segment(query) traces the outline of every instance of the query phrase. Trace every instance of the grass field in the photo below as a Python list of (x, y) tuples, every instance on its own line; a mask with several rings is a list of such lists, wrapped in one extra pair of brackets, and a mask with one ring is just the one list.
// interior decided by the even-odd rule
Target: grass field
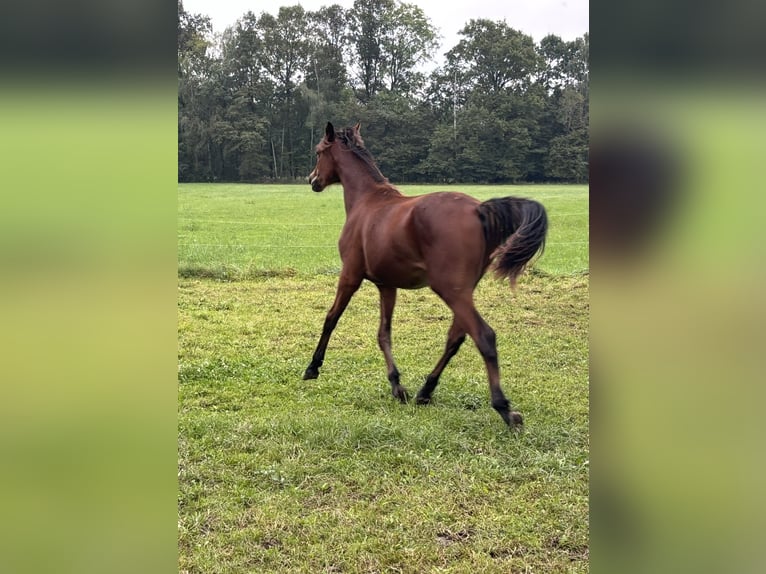
[[(342, 201), (342, 188), (337, 185), (320, 194), (312, 193), (307, 185), (185, 184), (179, 194), (179, 269), (181, 276), (204, 276), (222, 278), (254, 278), (275, 273), (337, 274), (340, 264), (337, 248), (337, 240), (345, 218)], [(459, 186), (451, 187), (419, 186), (401, 186), (405, 194), (412, 195), (439, 190), (460, 190), (481, 199), (506, 195), (528, 196), (542, 201), (548, 210), (550, 225), (548, 243), (550, 248), (535, 268), (557, 275), (580, 272), (588, 268), (587, 222), (587, 186)]]
[[(503, 387), (514, 405), (525, 416), (525, 431), (511, 433), (490, 406), (484, 366), (473, 343), (468, 340), (443, 375), (431, 406), (401, 405), (391, 398), (383, 360), (376, 341), (378, 314), (377, 289), (365, 283), (335, 329), (319, 380), (300, 380), (317, 341), (324, 315), (332, 300), (339, 262), (335, 245), (344, 214), (339, 185), (314, 195), (307, 186), (179, 185), (179, 440), (179, 571), (193, 573), (230, 572), (409, 572), (588, 572), (588, 363), (587, 186), (461, 187), (479, 198), (511, 194), (537, 198), (547, 207), (551, 223), (548, 247), (535, 272), (523, 276), (514, 295), (507, 284), (485, 277), (476, 293), (477, 307), (496, 332)], [(393, 324), (393, 346), (404, 386), (414, 393), (441, 353), (451, 317), (445, 305), (428, 290), (400, 291)], [(422, 193), (433, 188), (403, 187), (404, 193)]]

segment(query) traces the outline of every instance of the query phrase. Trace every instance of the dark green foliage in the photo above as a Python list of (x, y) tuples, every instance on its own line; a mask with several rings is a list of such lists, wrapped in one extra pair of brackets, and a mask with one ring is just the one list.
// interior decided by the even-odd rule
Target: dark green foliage
[(438, 31), (419, 7), (399, 0), (357, 0), (350, 11), (334, 4), (310, 13), (298, 5), (281, 7), (277, 15), (247, 13), (221, 35), (213, 37), (208, 17), (186, 13), (179, 2), (178, 54), (179, 62), (179, 181), (292, 182), (303, 179), (313, 167), (315, 148), (327, 120), (342, 126), (362, 121), (362, 133), (385, 175), (394, 182), (433, 183), (457, 181), (477, 183), (556, 182), (586, 182), (588, 175), (589, 35), (567, 42), (552, 34), (537, 42), (502, 21), (472, 20), (462, 29), (459, 44), (445, 50), (446, 65), (424, 74), (438, 47)]

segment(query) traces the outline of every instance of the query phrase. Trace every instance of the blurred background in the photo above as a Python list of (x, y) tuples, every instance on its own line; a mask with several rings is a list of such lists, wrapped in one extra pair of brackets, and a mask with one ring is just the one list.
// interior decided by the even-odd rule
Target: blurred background
[(0, 18), (0, 342), (0, 508), (0, 572), (170, 572), (176, 569), (176, 319), (175, 307), (176, 101), (175, 6), (164, 3), (79, 0), (74, 2), (5, 3)]
[(591, 502), (592, 568), (599, 572), (761, 572), (766, 564), (758, 543), (765, 519), (763, 423), (759, 410), (764, 398), (764, 186), (762, 168), (766, 153), (766, 108), (763, 55), (766, 38), (760, 31), (766, 8), (758, 3), (645, 2), (630, 5), (597, 1), (591, 4), (592, 51), (591, 130), (591, 413), (592, 431)]

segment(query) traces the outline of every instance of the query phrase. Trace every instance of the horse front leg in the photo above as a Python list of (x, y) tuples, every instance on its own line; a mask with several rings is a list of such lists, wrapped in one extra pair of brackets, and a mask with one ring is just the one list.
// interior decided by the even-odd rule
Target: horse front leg
[(303, 380), (316, 379), (319, 375), (319, 368), (322, 366), (327, 346), (331, 335), (354, 293), (357, 291), (361, 283), (361, 279), (354, 278), (341, 275), (337, 289), (334, 302), (327, 314), (324, 323), (322, 333), (310, 363), (303, 376)]
[(378, 342), (384, 356), (387, 368), (388, 377), (391, 387), (392, 395), (403, 403), (407, 402), (409, 397), (407, 391), (400, 383), (400, 375), (393, 358), (391, 343), (391, 325), (393, 310), (395, 305), (397, 292), (396, 288), (378, 286), (380, 294), (380, 307), (381, 311), (379, 331), (378, 332)]

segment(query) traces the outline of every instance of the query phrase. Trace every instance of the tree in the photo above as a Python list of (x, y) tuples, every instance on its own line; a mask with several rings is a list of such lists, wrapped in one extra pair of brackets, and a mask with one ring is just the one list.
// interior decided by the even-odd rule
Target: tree
[(370, 149), (384, 174), (394, 181), (405, 182), (415, 182), (423, 179), (423, 174), (419, 167), (420, 162), (426, 158), (428, 151), (428, 143), (431, 136), (433, 122), (427, 108), (405, 95), (384, 90), (359, 111), (366, 139), (370, 141)]
[[(428, 93), (439, 108), (436, 115), (446, 124), (452, 124), (453, 143), (451, 151), (444, 140), (444, 130), (438, 131), (438, 140), (432, 143), (424, 168), (430, 171), (437, 167), (443, 170), (449, 159), (456, 164), (450, 172), (461, 181), (488, 182), (525, 180), (535, 171), (533, 151), (538, 129), (537, 124), (544, 108), (539, 89), (534, 88), (542, 60), (536, 51), (532, 38), (510, 28), (503, 22), (472, 20), (460, 33), (465, 37), (446, 55), (447, 65), (431, 77), (432, 84)], [(539, 163), (543, 161), (543, 154), (537, 154)]]
[(588, 79), (589, 37), (587, 33), (582, 37), (570, 42), (565, 42), (557, 35), (548, 35), (541, 40), (538, 51), (545, 63), (541, 76), (542, 82), (550, 92), (562, 89), (567, 86), (574, 86), (586, 84)]
[(265, 12), (261, 14), (257, 22), (260, 38), (258, 57), (265, 74), (273, 81), (276, 99), (285, 102), (289, 100), (298, 84), (303, 80), (303, 75), (309, 56), (310, 45), (305, 34), (308, 23), (306, 12), (300, 5), (280, 8), (277, 17)]
[(178, 178), (182, 181), (210, 177), (210, 143), (206, 119), (210, 105), (205, 90), (211, 62), (207, 54), (210, 43), (208, 37), (212, 30), (209, 17), (186, 12), (180, 0), (178, 6), (177, 46), (178, 50)]
[(214, 124), (215, 142), (221, 147), (222, 178), (249, 181), (256, 181), (269, 171), (270, 160), (267, 126), (262, 113), (264, 105), (274, 87), (266, 77), (257, 56), (261, 48), (261, 40), (256, 16), (251, 12), (247, 12), (230, 28), (225, 31), (221, 40), (222, 68), (220, 83), (224, 90), (224, 105)]
[(425, 79), (419, 69), (431, 59), (437, 46), (435, 30), (421, 8), (396, 0), (356, 0), (352, 11), (333, 4), (308, 13), (300, 6), (284, 6), (275, 14), (248, 12), (221, 35), (213, 35), (209, 17), (187, 13), (178, 1), (178, 176), (180, 181), (244, 181), (293, 180), (309, 172), (314, 160), (313, 150), (327, 121), (361, 121), (371, 149), (387, 176), (397, 181), (505, 182), (528, 181), (588, 181), (589, 35), (568, 42), (550, 34), (537, 45), (530, 37), (500, 21), (470, 20), (461, 32), (461, 40), (446, 53), (446, 64)]
[(257, 58), (265, 76), (273, 87), (266, 105), (267, 118), (272, 131), (269, 140), (273, 158), (273, 178), (295, 178), (297, 173), (295, 160), (297, 148), (301, 145), (296, 141), (300, 127), (300, 121), (295, 99), (297, 86), (303, 81), (303, 74), (309, 60), (310, 44), (305, 32), (308, 25), (308, 16), (300, 5), (288, 7), (281, 7), (276, 17), (268, 13), (262, 13), (258, 19), (257, 28), (260, 40)]
[(541, 81), (548, 94), (548, 108), (546, 130), (549, 137), (546, 156), (544, 161), (546, 177), (562, 181), (587, 181), (588, 171), (589, 77), (588, 66), (589, 38), (587, 34), (570, 42), (566, 42), (554, 35), (546, 36), (540, 43), (539, 52), (546, 62), (545, 70), (541, 76)]
[(397, 3), (391, 13), (387, 15), (388, 21), (381, 39), (382, 61), (382, 74), (387, 90), (401, 94), (408, 94), (421, 86), (424, 80), (422, 75), (416, 71), (417, 66), (430, 60), (439, 45), (435, 30), (421, 8), (413, 4)]
[(348, 49), (348, 37), (347, 33), (348, 19), (347, 12), (338, 4), (327, 7), (325, 6), (314, 12), (309, 12), (307, 16), (309, 25), (307, 31), (309, 42), (309, 57), (304, 75), (307, 87), (320, 93), (326, 99), (338, 99), (342, 90), (347, 83), (347, 72), (344, 54)]
[(309, 56), (304, 74), (304, 83), (300, 89), (299, 113), (304, 119), (302, 128), (306, 128), (307, 139), (296, 160), (306, 173), (310, 171), (315, 158), (313, 151), (317, 134), (321, 133), (329, 118), (336, 117), (336, 109), (342, 101), (352, 99), (349, 87), (347, 67), (344, 57), (348, 52), (348, 16), (343, 7), (336, 5), (322, 7), (317, 11), (308, 13), (308, 24), (307, 34), (309, 45)]
[(354, 77), (358, 88), (357, 93), (361, 102), (368, 102), (383, 89), (405, 95), (419, 89), (423, 82), (422, 74), (418, 74), (417, 67), (431, 59), (438, 46), (436, 31), (419, 6), (394, 0), (356, 0), (353, 8), (349, 13), (349, 44), (356, 73)]
[(185, 11), (182, 1), (178, 0), (177, 42), (178, 54), (178, 74), (179, 78), (190, 75), (204, 66), (204, 62), (209, 44), (207, 36), (212, 33), (212, 26), (209, 17), (198, 14), (191, 14)]
[(465, 78), (477, 89), (487, 92), (494, 93), (509, 89), (520, 91), (527, 89), (535, 79), (543, 64), (542, 60), (536, 51), (533, 39), (529, 36), (511, 28), (503, 21), (495, 22), (483, 19), (469, 21), (460, 33), (464, 38), (446, 54), (451, 65), (464, 71)]
[(368, 102), (382, 87), (383, 67), (383, 39), (387, 34), (389, 23), (388, 15), (395, 9), (395, 0), (355, 0), (349, 15), (349, 34), (352, 56), (356, 70), (355, 79), (359, 84), (358, 95), (361, 102)]

